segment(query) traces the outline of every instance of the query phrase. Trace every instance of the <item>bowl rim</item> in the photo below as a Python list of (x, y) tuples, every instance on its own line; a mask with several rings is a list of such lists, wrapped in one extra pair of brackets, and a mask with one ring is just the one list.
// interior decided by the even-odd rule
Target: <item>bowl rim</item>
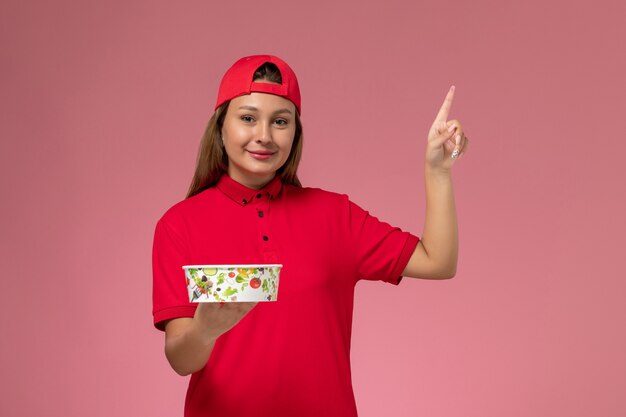
[(213, 268), (239, 268), (244, 267), (248, 268), (253, 267), (262, 267), (266, 268), (273, 267), (278, 267), (282, 268), (284, 266), (281, 264), (230, 264), (220, 265), (204, 264), (199, 265), (186, 265), (182, 266), (182, 269), (187, 269), (194, 268), (198, 269)]

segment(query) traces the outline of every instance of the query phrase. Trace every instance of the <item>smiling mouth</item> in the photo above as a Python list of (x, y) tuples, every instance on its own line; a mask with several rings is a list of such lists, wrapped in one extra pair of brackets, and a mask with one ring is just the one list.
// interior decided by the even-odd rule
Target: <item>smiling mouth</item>
[(276, 152), (260, 151), (262, 152), (247, 151), (252, 154), (266, 156), (272, 155)]
[(274, 153), (265, 154), (259, 153), (249, 152), (249, 153), (253, 159), (254, 158), (255, 160), (266, 161), (270, 159), (274, 156)]

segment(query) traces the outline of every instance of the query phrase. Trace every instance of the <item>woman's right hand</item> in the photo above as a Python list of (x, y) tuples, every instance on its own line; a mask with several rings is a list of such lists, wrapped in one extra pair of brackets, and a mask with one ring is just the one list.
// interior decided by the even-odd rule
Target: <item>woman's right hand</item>
[(203, 368), (208, 361), (217, 338), (235, 326), (259, 302), (231, 302), (222, 304), (201, 302), (197, 307), (193, 318), (184, 317), (167, 320), (165, 324), (165, 354), (172, 368), (180, 375), (187, 375)]
[(257, 302), (231, 302), (219, 303), (199, 302), (194, 315), (194, 320), (197, 330), (208, 340), (213, 340), (225, 333), (233, 327), (249, 312), (259, 303)]

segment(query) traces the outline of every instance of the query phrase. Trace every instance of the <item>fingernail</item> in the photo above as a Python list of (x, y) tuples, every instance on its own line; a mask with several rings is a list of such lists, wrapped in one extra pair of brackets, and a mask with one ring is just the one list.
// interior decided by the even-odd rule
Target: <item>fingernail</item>
[(457, 149), (455, 149), (452, 154), (451, 157), (453, 159), (454, 159), (458, 156), (459, 152), (459, 150)]
[(460, 141), (461, 139), (460, 135), (457, 135), (455, 139), (456, 144), (459, 145), (460, 145)]

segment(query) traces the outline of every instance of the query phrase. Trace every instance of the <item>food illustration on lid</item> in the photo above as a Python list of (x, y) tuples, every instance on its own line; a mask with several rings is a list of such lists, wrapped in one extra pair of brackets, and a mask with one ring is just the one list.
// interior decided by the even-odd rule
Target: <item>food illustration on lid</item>
[(196, 265), (192, 266), (184, 266), (190, 302), (212, 302), (277, 301), (279, 275), (282, 265), (239, 265), (225, 266)]

